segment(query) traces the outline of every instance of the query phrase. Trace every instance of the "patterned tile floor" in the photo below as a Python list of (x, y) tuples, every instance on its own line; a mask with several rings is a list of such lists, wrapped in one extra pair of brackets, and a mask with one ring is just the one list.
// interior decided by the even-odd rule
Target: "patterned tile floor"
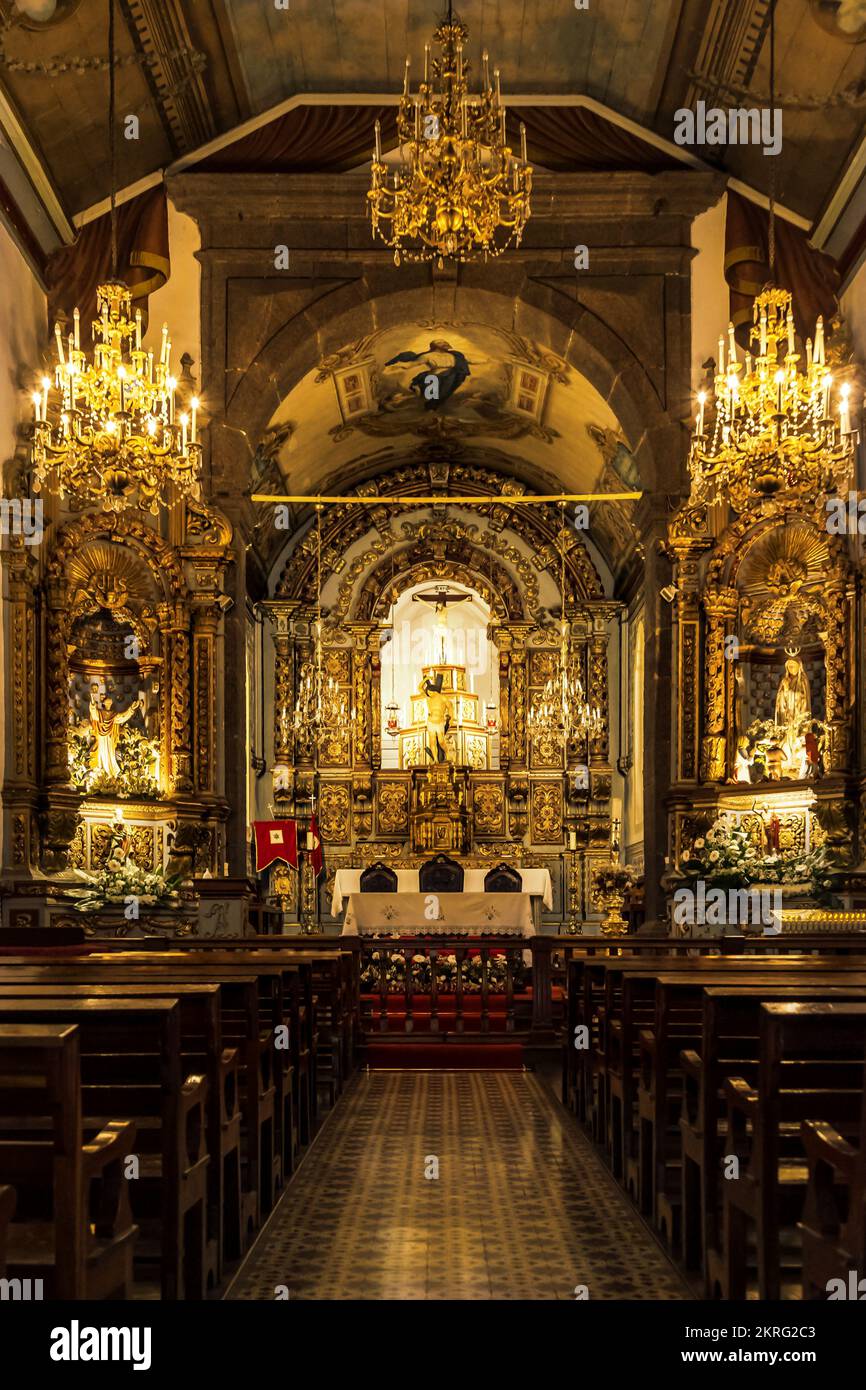
[[(226, 1296), (233, 1299), (273, 1300), (277, 1286), (287, 1286), (290, 1300), (575, 1299), (575, 1285), (587, 1285), (589, 1299), (682, 1299), (691, 1294), (569, 1116), (540, 1081), (529, 1073), (428, 1073), (407, 1071), (360, 1074), (332, 1113)], [(438, 1179), (426, 1178), (431, 1156), (438, 1158)]]

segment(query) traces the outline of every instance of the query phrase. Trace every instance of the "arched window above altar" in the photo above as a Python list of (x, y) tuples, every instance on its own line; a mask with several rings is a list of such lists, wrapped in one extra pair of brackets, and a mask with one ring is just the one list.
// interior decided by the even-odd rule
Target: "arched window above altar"
[(451, 581), (441, 584), (427, 580), (408, 587), (394, 603), (382, 648), (382, 768), (423, 766), (442, 761), (477, 769), (498, 768), (498, 660), (495, 647), (488, 634), (492, 614), (486, 601), (466, 584)]

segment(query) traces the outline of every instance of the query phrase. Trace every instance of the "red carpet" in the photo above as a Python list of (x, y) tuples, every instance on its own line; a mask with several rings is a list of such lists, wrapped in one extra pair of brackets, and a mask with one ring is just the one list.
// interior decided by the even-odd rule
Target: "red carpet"
[(454, 1070), (521, 1070), (523, 1066), (523, 1049), (520, 1043), (504, 1043), (474, 1044), (417, 1042), (381, 1043), (372, 1041), (366, 1050), (365, 1059), (367, 1066), (372, 1070), (417, 1069)]

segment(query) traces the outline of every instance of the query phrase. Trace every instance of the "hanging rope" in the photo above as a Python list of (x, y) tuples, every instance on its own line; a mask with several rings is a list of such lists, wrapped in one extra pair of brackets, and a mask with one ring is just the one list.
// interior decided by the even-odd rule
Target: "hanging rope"
[(117, 184), (116, 169), (115, 114), (116, 98), (115, 47), (115, 13), (114, 0), (108, 0), (109, 93), (109, 115), (110, 178), (111, 184), (110, 196), (111, 238), (111, 280), (117, 280), (117, 265), (118, 259), (116, 197)]
[[(771, 282), (775, 281), (775, 212), (776, 190), (776, 160), (778, 156), (771, 156), (769, 187), (768, 255)], [(772, 121), (775, 105), (775, 0), (770, 0), (769, 22), (770, 44), (769, 64), (770, 68), (770, 113)]]

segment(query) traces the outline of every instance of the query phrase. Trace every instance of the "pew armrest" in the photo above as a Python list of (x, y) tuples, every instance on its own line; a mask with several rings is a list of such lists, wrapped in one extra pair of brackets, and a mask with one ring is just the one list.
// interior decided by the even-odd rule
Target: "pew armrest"
[(642, 1029), (639, 1034), (638, 1044), (639, 1054), (639, 1068), (640, 1088), (650, 1095), (653, 1091), (654, 1064), (656, 1055), (656, 1038), (654, 1032), (649, 1029)]
[(178, 1143), (180, 1162), (180, 1173), (184, 1173), (207, 1157), (206, 1126), (205, 1110), (207, 1093), (207, 1081), (205, 1075), (191, 1074), (185, 1079), (180, 1092), (178, 1111)]
[(127, 1157), (135, 1152), (136, 1128), (132, 1121), (110, 1121), (95, 1137), (82, 1146), (82, 1164), (85, 1201), (88, 1226), (99, 1240), (110, 1240), (130, 1229), (133, 1224), (129, 1199), (129, 1184), (124, 1168)]
[(803, 1121), (801, 1135), (809, 1166), (809, 1177), (803, 1212), (803, 1226), (819, 1233), (825, 1239), (837, 1239), (842, 1235), (847, 1220), (857, 1221), (859, 1202), (863, 1200), (857, 1188), (862, 1180), (863, 1156), (837, 1132), (831, 1124), (823, 1121)]
[(226, 1128), (238, 1116), (240, 1103), (240, 1062), (238, 1048), (227, 1048), (222, 1051), (219, 1059), (218, 1070), (221, 1128)]
[(700, 1055), (692, 1048), (680, 1051), (680, 1065), (683, 1076), (683, 1090), (681, 1119), (693, 1128), (697, 1125), (700, 1113), (700, 1100), (702, 1077), (702, 1064)]
[(758, 1108), (758, 1092), (748, 1084), (745, 1079), (737, 1077), (729, 1077), (724, 1079), (723, 1088), (728, 1107), (736, 1110), (750, 1119), (756, 1116)]

